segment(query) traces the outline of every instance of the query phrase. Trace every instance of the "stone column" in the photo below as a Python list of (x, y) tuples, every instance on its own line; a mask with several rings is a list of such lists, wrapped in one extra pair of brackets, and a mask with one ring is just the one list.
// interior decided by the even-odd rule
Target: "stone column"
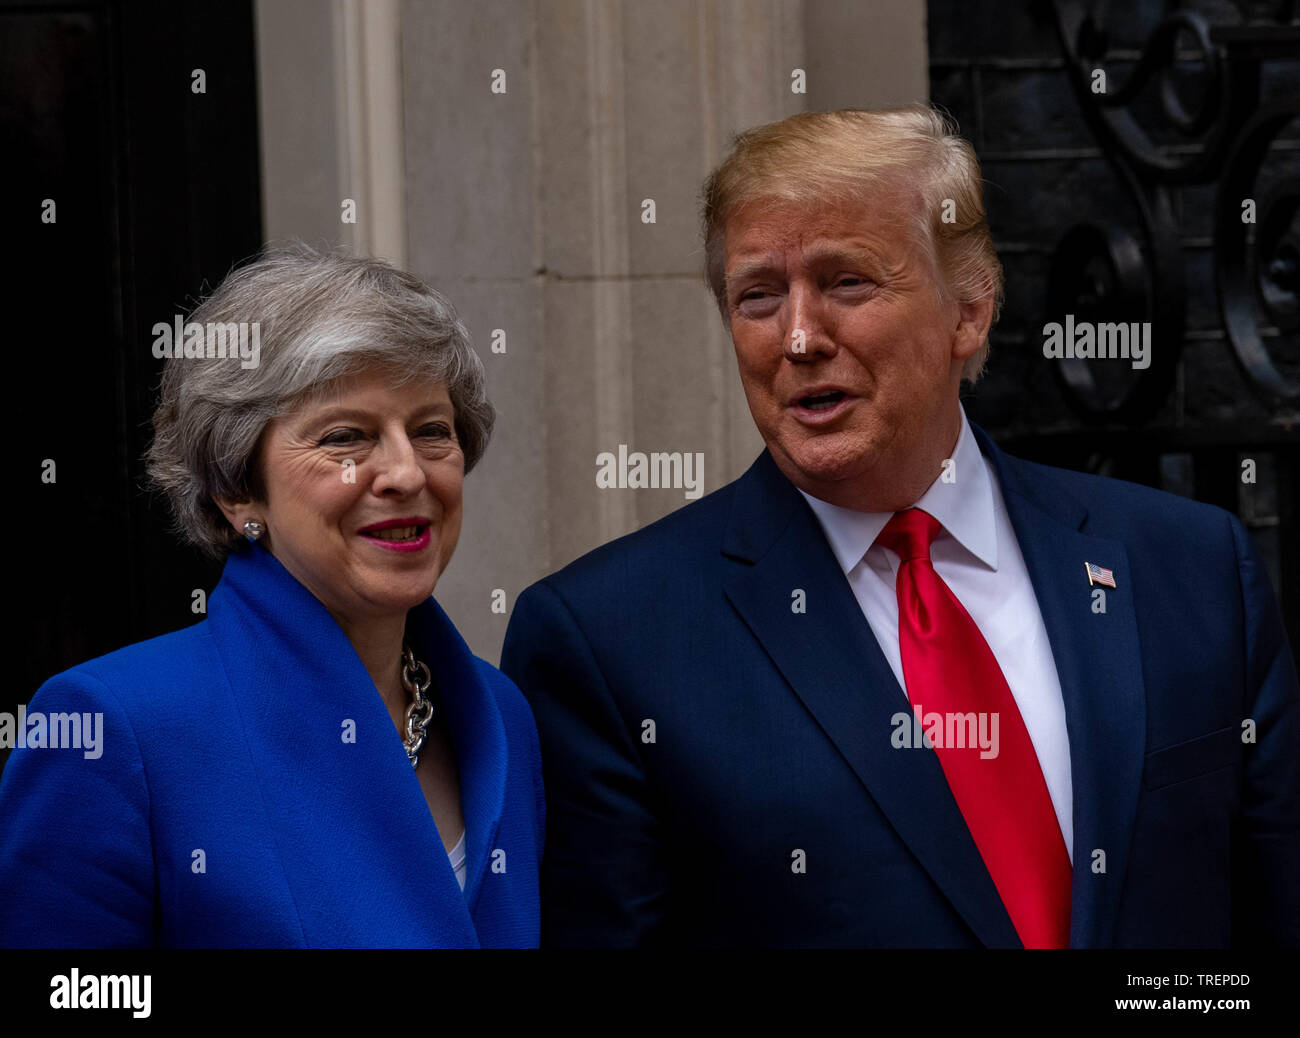
[[(263, 97), (270, 127), (305, 146), (295, 159), (267, 132), (268, 231), (283, 234), (298, 224), (312, 236), (337, 215), (337, 198), (351, 161), (332, 175), (309, 157), (378, 138), (381, 156), (393, 154), (392, 133), (365, 136), (376, 122), (400, 126), (401, 171), (385, 175), (382, 158), (366, 155), (370, 199), (390, 209), (397, 183), (404, 192), (404, 234), (376, 233), (371, 249), (404, 239), (405, 264), (454, 301), (473, 335), (499, 416), (492, 445), (466, 483), (465, 522), (459, 548), (435, 593), (476, 652), (495, 662), (515, 597), (531, 582), (616, 536), (630, 532), (688, 503), (685, 489), (600, 489), (596, 483), (597, 455), (609, 451), (702, 453), (704, 494), (740, 475), (762, 449), (741, 392), (730, 341), (703, 281), (698, 200), (703, 179), (724, 153), (733, 132), (811, 107), (880, 105), (926, 95), (924, 5), (918, 0), (655, 0), (403, 0), (396, 21), (386, 15), (364, 25), (347, 0), (330, 0), (343, 35), (326, 50), (351, 85), (343, 96), (369, 98), (368, 108), (332, 120), (309, 108), (288, 119), (275, 97)], [(285, 17), (282, 7), (323, 9), (300, 0), (259, 4), (259, 25), (282, 30), (262, 40), (263, 64), (298, 60), (310, 86), (297, 93), (328, 98), (319, 56), (290, 53), (319, 30), (304, 13)], [(401, 113), (383, 112), (393, 71), (378, 57), (399, 28)], [(310, 175), (313, 203), (296, 204), (287, 196), (294, 165)], [(504, 593), (505, 612), (492, 611), (497, 589)], [(281, 66), (264, 83), (288, 78)], [(356, 54), (372, 55), (358, 74)], [(800, 69), (807, 92), (793, 90)]]

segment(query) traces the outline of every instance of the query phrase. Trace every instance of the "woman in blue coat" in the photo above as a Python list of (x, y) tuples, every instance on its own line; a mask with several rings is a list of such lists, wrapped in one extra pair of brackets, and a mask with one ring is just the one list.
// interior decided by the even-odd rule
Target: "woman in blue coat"
[[(148, 469), (189, 541), (227, 559), (203, 622), (77, 666), (47, 681), (30, 702), (0, 787), (0, 946), (413, 947), (537, 946), (544, 803), (536, 728), (523, 696), (504, 675), (472, 654), (431, 594), (458, 541), (463, 478), (486, 447), (494, 417), (466, 330), (446, 301), (415, 278), (379, 262), (296, 248), (270, 253), (231, 275), (183, 324), (155, 326), (155, 352), (167, 356)], [(84, 734), (79, 747), (67, 745), (74, 714)]]

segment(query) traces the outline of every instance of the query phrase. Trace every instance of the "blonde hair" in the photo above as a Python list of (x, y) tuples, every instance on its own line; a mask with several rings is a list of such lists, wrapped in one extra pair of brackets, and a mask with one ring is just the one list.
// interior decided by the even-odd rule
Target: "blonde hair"
[[(704, 183), (702, 208), (706, 278), (726, 324), (728, 317), (725, 287), (725, 225), (742, 208), (761, 199), (775, 199), (807, 205), (868, 197), (883, 191), (909, 191), (917, 201), (912, 211), (915, 241), (932, 266), (939, 298), (967, 302), (993, 296), (993, 322), (997, 321), (1003, 303), (1004, 279), (986, 219), (980, 166), (972, 146), (958, 135), (955, 123), (944, 113), (920, 103), (881, 110), (850, 109), (802, 113), (746, 131), (734, 137), (730, 153)], [(975, 382), (983, 372), (989, 348), (987, 338), (963, 366), (963, 378)]]

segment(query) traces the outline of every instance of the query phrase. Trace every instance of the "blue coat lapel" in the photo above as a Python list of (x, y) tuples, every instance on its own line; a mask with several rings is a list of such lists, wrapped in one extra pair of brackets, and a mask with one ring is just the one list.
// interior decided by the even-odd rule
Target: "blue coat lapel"
[[(472, 914), (476, 910), (504, 808), (508, 753), (504, 722), (495, 699), (466, 643), (436, 601), (431, 598), (412, 611), (408, 630), (425, 651), (421, 658), (428, 661), (439, 685), (457, 761), (462, 811), (466, 829), (466, 884), (463, 898)], [(421, 794), (425, 816), (430, 814)]]
[[(1068, 493), (1056, 471), (1012, 458), (997, 448), (983, 430), (971, 425), (982, 449), (993, 465), (1033, 586), (1049, 639), (1064, 699), (1071, 760), (1074, 847), (1071, 931), (1071, 947), (1109, 946), (1114, 931), (1141, 785), (1145, 742), (1145, 696), (1131, 568), (1123, 543), (1086, 534), (1088, 510)], [(1084, 564), (1089, 561), (1114, 571), (1117, 589), (1106, 588), (1106, 612), (1094, 614)], [(1093, 873), (1095, 851), (1105, 853), (1105, 873)]]
[[(725, 589), (728, 597), (784, 677), (929, 874), (980, 939), (990, 947), (1017, 947), (1021, 945), (950, 791), (934, 752), (906, 752), (891, 748), (892, 716), (911, 709), (810, 509), (765, 451), (739, 483), (723, 552), (750, 564), (734, 576)], [(792, 613), (792, 591), (805, 589), (807, 613)]]
[[(467, 828), (467, 888), (462, 894), (422, 792), (391, 719), (357, 654), (328, 611), (266, 550), (256, 545), (251, 552), (232, 555), (210, 600), (209, 630), (223, 664), (254, 769), (262, 786), (260, 802), (246, 806), (272, 834), (284, 866), (284, 879), (302, 923), (303, 939), (310, 946), (478, 946), (471, 914), (501, 811), (506, 761), (504, 727), (490, 692), (478, 678), (467, 647), (432, 599), (413, 610), (407, 623), (440, 687), (459, 764), (462, 802)], [(344, 739), (352, 722), (356, 741)]]

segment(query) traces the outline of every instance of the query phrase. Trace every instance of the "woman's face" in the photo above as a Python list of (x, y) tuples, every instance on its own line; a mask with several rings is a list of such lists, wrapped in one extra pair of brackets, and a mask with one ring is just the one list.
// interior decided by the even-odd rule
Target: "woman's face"
[(411, 379), (398, 386), (387, 372), (378, 371), (337, 380), (331, 393), (269, 423), (261, 441), (261, 462), (266, 501), (254, 504), (248, 514), (262, 520), (266, 530), (261, 543), (344, 624), (402, 614), (431, 595), (456, 546), (461, 525), (464, 457), (456, 436), (453, 408), (445, 385), (437, 380)]

